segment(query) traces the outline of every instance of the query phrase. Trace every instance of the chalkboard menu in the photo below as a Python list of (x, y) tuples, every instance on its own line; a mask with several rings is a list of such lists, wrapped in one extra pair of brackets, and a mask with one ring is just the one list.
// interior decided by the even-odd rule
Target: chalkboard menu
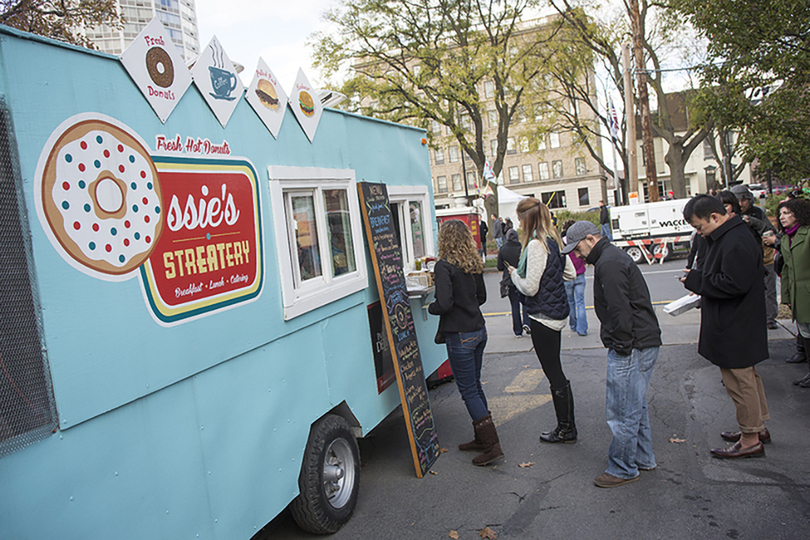
[(395, 230), (385, 184), (357, 183), (363, 217), (380, 298), (385, 308), (381, 310), (387, 332), (393, 361), (417, 476), (422, 478), (439, 456), (439, 446), (429, 400), (403, 269), (402, 253)]

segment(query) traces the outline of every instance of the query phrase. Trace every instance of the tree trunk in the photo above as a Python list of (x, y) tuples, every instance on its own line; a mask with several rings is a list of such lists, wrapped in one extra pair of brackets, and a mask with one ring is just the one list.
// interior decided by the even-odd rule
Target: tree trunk
[(686, 183), (684, 169), (686, 160), (689, 157), (684, 158), (682, 145), (677, 144), (670, 144), (665, 159), (670, 171), (670, 177), (672, 185), (672, 189), (675, 199), (687, 198), (685, 186)]

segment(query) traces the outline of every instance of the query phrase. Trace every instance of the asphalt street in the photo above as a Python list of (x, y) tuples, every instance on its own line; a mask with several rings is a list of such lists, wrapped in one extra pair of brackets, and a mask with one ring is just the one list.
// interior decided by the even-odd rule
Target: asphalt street
[[(592, 267), (586, 272), (589, 336), (581, 337), (567, 329), (563, 331), (563, 365), (574, 392), (579, 438), (576, 444), (550, 445), (538, 442), (539, 433), (555, 425), (549, 390), (529, 340), (512, 336), (508, 301), (498, 298), (499, 273), (486, 274), (489, 299), (484, 307), (489, 335), (482, 378), (506, 457), (494, 466), (479, 468), (469, 463), (474, 454), (457, 451), (458, 444), (472, 438), (471, 423), (454, 383), (440, 385), (429, 393), (441, 446), (446, 449), (423, 480), (415, 477), (402, 413), (397, 410), (360, 443), (362, 464), (360, 497), (352, 519), (332, 539), (444, 539), (456, 532), (461, 539), (477, 539), (486, 526), (500, 539), (607, 539), (632, 537), (642, 539), (796, 539), (810, 536), (810, 460), (806, 457), (810, 439), (810, 391), (793, 386), (791, 381), (807, 373), (808, 364), (787, 364), (783, 360), (793, 352), (795, 328), (787, 321), (769, 333), (770, 358), (758, 366), (767, 394), (772, 419), (767, 423), (773, 438), (764, 458), (726, 461), (710, 458), (709, 449), (725, 445), (718, 433), (736, 428), (733, 404), (721, 384), (719, 370), (696, 354), (700, 312), (693, 310), (674, 318), (662, 312), (663, 305), (686, 293), (674, 277), (681, 274), (683, 262), (675, 259), (662, 265), (642, 266), (661, 325), (664, 343), (647, 393), (658, 469), (642, 473), (638, 482), (611, 489), (599, 489), (592, 482), (606, 467), (610, 434), (605, 421), (606, 352), (598, 338), (599, 325), (592, 308)], [(256, 538), (313, 538), (299, 530), (285, 511)]]

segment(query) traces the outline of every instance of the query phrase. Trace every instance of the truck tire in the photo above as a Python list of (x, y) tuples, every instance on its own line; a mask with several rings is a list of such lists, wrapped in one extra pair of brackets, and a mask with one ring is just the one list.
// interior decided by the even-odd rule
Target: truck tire
[(642, 252), (640, 247), (636, 246), (630, 246), (625, 248), (626, 252), (636, 264), (640, 264), (641, 262), (645, 260)]
[(654, 254), (658, 255), (660, 253), (662, 256), (662, 261), (665, 262), (669, 260), (671, 256), (672, 251), (670, 248), (669, 244), (656, 244), (654, 250)]
[(328, 534), (336, 532), (348, 521), (355, 507), (359, 490), (359, 474), (360, 462), (357, 441), (347, 421), (339, 416), (331, 414), (325, 416), (313, 425), (306, 448), (299, 479), (300, 494), (291, 502), (291, 512), (296, 522), (302, 529), (315, 534)]

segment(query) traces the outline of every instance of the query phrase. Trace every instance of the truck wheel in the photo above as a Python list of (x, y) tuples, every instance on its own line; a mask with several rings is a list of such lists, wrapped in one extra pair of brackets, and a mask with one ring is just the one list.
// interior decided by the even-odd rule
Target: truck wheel
[(654, 250), (654, 254), (658, 255), (660, 252), (662, 261), (665, 262), (670, 259), (671, 251), (668, 244), (656, 244)]
[(634, 246), (630, 246), (624, 249), (626, 252), (636, 264), (640, 264), (644, 259), (643, 254), (640, 247)]
[(330, 414), (325, 416), (313, 425), (306, 448), (299, 480), (300, 495), (291, 503), (291, 512), (298, 525), (306, 531), (317, 534), (328, 534), (336, 532), (348, 521), (356, 504), (359, 490), (359, 452), (356, 439), (347, 421), (342, 417)]

